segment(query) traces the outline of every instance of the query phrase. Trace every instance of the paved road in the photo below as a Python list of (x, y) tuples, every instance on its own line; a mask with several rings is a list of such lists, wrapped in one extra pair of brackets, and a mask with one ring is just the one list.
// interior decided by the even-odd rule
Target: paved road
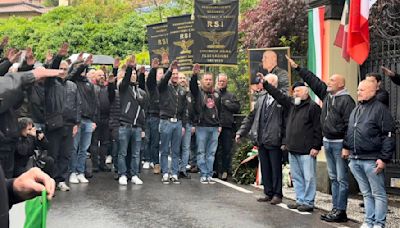
[(199, 183), (198, 174), (192, 180), (183, 180), (182, 185), (163, 185), (160, 181), (160, 176), (145, 170), (142, 176), (145, 185), (137, 185), (119, 186), (117, 181), (113, 180), (110, 173), (101, 173), (92, 178), (89, 184), (72, 185), (72, 192), (57, 192), (48, 216), (48, 227), (65, 228), (92, 227), (96, 228), (109, 227), (117, 228), (130, 227), (247, 227), (255, 228), (260, 227), (356, 227), (360, 225), (352, 222), (344, 224), (330, 224), (319, 221), (320, 212), (316, 211), (311, 214), (300, 214), (296, 212), (266, 203), (257, 203), (255, 199), (263, 194), (250, 187), (246, 188), (254, 193), (244, 193), (219, 183), (212, 185), (203, 185)]

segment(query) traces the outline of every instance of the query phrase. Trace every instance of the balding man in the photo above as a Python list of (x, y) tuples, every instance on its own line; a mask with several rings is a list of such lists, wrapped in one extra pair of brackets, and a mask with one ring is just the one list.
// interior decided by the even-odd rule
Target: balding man
[(292, 59), (288, 58), (289, 62), (294, 69), (299, 72), (300, 77), (306, 82), (317, 96), (323, 101), (322, 112), (320, 118), (323, 136), (323, 142), (327, 163), (328, 174), (331, 181), (332, 201), (333, 206), (331, 211), (327, 214), (321, 215), (321, 219), (330, 222), (344, 222), (348, 221), (346, 212), (348, 195), (348, 165), (346, 160), (341, 157), (344, 136), (347, 130), (349, 117), (351, 112), (355, 107), (355, 103), (345, 87), (345, 80), (344, 76), (337, 74), (333, 74), (326, 83), (321, 80), (311, 72), (304, 68), (299, 67)]
[(263, 53), (262, 64), (262, 69), (259, 70), (259, 73), (261, 73), (265, 75), (269, 73), (277, 75), (279, 83), (278, 84), (278, 88), (286, 93), (288, 92), (289, 88), (289, 83), (288, 72), (285, 70), (278, 67), (278, 59), (277, 54), (273, 51), (268, 50)]
[(321, 113), (321, 109), (318, 104), (311, 100), (309, 96), (309, 89), (301, 82), (296, 82), (293, 86), (293, 99), (276, 88), (264, 79), (264, 88), (288, 113), (284, 143), (289, 153), (290, 170), (294, 183), (294, 187), (296, 195), (296, 203), (287, 205), (291, 209), (297, 209), (304, 212), (309, 212), (313, 211), (316, 192), (316, 158), (322, 145), (322, 138), (321, 125), (318, 118)]
[[(257, 199), (258, 202), (270, 202), (274, 205), (278, 204), (282, 202), (282, 153), (281, 149), (282, 143), (285, 133), (285, 113), (281, 105), (269, 94), (264, 93), (257, 100), (254, 108), (250, 114), (243, 120), (242, 125), (236, 134), (236, 141), (238, 142), (240, 138), (249, 134), (250, 138), (259, 149), (259, 159), (261, 164), (262, 180), (264, 188), (264, 197)], [(278, 76), (269, 73), (265, 78), (275, 89), (278, 85)]]
[(387, 212), (387, 197), (385, 189), (385, 183), (384, 170), (386, 165), (392, 157), (395, 147), (394, 127), (395, 123), (387, 107), (376, 99), (376, 83), (365, 80), (358, 85), (358, 105), (352, 112), (350, 116), (348, 130), (343, 145), (344, 149), (342, 153), (344, 158), (350, 157), (349, 167), (358, 183), (360, 190), (362, 193), (365, 206), (365, 215), (364, 224), (360, 227), (385, 227), (386, 216)]

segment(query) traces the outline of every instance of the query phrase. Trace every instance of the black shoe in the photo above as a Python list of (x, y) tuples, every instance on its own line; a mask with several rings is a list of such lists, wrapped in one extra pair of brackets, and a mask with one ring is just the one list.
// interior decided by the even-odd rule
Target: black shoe
[(290, 209), (299, 209), (297, 208), (301, 206), (302, 205), (295, 203), (291, 204), (287, 204), (287, 207)]
[(332, 215), (337, 212), (335, 211), (338, 209), (333, 208), (329, 213), (323, 214), (320, 216), (321, 221), (322, 220), (326, 220), (327, 217)]
[(100, 171), (105, 172), (111, 172), (111, 168), (108, 167), (104, 165), (105, 166), (100, 166), (99, 169)]
[(198, 173), (199, 171), (198, 167), (197, 166), (193, 166), (190, 170), (190, 173)]
[(218, 173), (217, 172), (213, 172), (212, 178), (218, 178)]
[(277, 196), (274, 196), (271, 201), (270, 203), (273, 205), (276, 205), (281, 203), (282, 202), (282, 198)]
[(335, 223), (347, 222), (348, 220), (347, 215), (345, 210), (336, 210), (336, 212), (334, 214), (328, 215), (327, 216), (325, 219), (326, 222), (337, 222)]
[(268, 196), (263, 197), (259, 198), (256, 200), (259, 202), (268, 202), (272, 200), (272, 197)]
[(359, 207), (364, 208), (364, 203), (362, 201), (360, 204), (359, 202)]
[(179, 178), (182, 179), (191, 179), (191, 178), (190, 174), (184, 172), (180, 172), (179, 174)]
[(99, 168), (95, 167), (93, 167), (92, 172), (94, 173), (98, 173), (99, 172)]
[(113, 179), (118, 181), (119, 180), (119, 176), (118, 173), (114, 173), (113, 178)]
[(299, 210), (297, 211), (304, 212), (312, 212), (314, 208), (311, 206), (306, 205), (302, 205), (297, 208)]

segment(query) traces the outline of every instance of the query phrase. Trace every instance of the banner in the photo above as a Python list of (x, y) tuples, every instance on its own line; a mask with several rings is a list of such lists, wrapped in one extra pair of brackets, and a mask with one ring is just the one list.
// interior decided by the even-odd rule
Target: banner
[(193, 62), (202, 64), (231, 65), (237, 65), (238, 24), (239, 0), (196, 0), (195, 3), (194, 23), (195, 31), (193, 35), (194, 40), (196, 41), (193, 48)]
[(158, 24), (148, 25), (147, 28), (147, 35), (150, 58), (151, 59), (158, 58), (161, 62), (161, 57), (162, 53), (167, 52), (168, 54), (168, 27), (167, 23), (160, 23)]
[(191, 18), (191, 15), (183, 15), (176, 17), (169, 17), (167, 22), (168, 26), (168, 39), (169, 57), (170, 61), (178, 60), (179, 64), (179, 71), (184, 72), (192, 72), (193, 64), (193, 54), (192, 50), (194, 42), (193, 36), (194, 26), (194, 22)]

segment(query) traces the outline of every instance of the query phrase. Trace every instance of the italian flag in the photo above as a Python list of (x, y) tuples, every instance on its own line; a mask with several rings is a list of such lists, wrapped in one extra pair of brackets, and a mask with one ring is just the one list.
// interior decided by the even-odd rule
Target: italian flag
[[(324, 78), (322, 77), (324, 64), (323, 63), (323, 52), (324, 30), (324, 19), (325, 7), (320, 7), (318, 8), (310, 9), (308, 13), (308, 29), (309, 27), (308, 38), (309, 43), (308, 46), (308, 69), (315, 74), (315, 75), (323, 80)], [(312, 93), (311, 95), (316, 102), (320, 102), (318, 98)]]
[(369, 25), (368, 21), (370, 8), (377, 0), (346, 0), (342, 16), (341, 26), (339, 28), (335, 42), (335, 46), (336, 45), (342, 48), (342, 55), (347, 61), (351, 57), (354, 61), (361, 65), (368, 57), (370, 47), (369, 34)]

